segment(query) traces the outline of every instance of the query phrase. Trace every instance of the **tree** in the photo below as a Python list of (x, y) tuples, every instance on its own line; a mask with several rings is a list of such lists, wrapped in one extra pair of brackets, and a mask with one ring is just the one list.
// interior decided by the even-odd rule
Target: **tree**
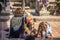
[(56, 0), (57, 2), (57, 13), (60, 14), (60, 0)]
[(59, 6), (60, 8), (60, 0), (57, 0), (57, 6)]

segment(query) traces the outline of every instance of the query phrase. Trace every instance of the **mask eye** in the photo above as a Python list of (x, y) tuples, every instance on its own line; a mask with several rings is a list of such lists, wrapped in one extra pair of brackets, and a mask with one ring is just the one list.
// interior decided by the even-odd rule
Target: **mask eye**
[(47, 26), (46, 23), (45, 26)]

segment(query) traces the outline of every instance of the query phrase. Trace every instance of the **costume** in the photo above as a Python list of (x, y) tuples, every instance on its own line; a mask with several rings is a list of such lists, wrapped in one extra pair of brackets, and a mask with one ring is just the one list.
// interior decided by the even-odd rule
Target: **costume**
[(45, 37), (47, 37), (49, 36), (47, 35), (52, 33), (51, 28), (51, 27), (47, 22), (46, 27), (47, 28), (45, 33)]

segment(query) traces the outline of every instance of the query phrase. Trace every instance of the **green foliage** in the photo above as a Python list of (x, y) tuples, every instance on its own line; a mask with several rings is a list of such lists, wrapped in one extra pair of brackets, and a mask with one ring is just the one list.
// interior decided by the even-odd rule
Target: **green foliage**
[(9, 16), (11, 14), (9, 13), (0, 13), (0, 16)]
[(57, 0), (57, 4), (60, 8), (60, 0)]
[(15, 0), (15, 2), (18, 2), (22, 0), (20, 0)]

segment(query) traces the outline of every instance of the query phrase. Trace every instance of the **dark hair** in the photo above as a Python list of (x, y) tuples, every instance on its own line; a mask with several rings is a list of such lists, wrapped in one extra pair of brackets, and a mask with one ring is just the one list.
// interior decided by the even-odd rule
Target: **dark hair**
[(0, 3), (0, 14), (2, 10), (2, 5)]
[(28, 36), (24, 39), (27, 40), (35, 40), (34, 36), (30, 36), (32, 35)]

